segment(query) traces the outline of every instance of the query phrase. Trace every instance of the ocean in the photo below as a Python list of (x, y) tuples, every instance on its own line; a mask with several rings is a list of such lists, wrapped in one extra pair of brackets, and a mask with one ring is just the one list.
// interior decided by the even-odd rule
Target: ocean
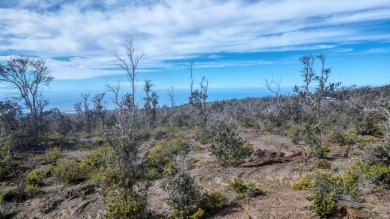
[[(259, 97), (270, 96), (275, 95), (265, 88), (249, 88), (247, 89), (211, 89), (207, 92), (208, 94), (208, 102), (219, 101), (223, 100), (236, 99), (241, 99), (251, 97)], [(74, 103), (81, 101), (81, 94), (63, 93), (48, 93), (44, 95), (48, 98), (49, 104), (46, 109), (57, 108), (63, 112), (70, 113), (74, 112)], [(189, 90), (174, 90), (175, 101), (175, 105), (180, 105), (188, 103)], [(168, 94), (166, 90), (156, 90), (159, 97), (159, 106), (169, 106), (171, 105)], [(110, 110), (115, 108), (112, 102), (112, 95), (106, 91), (106, 95), (104, 99), (104, 104), (105, 108)], [(144, 93), (138, 91), (137, 100), (138, 102), (142, 102), (142, 100)], [(291, 88), (283, 88), (280, 93), (286, 94), (292, 91)], [(90, 101), (90, 108), (94, 107), (92, 101)], [(95, 93), (91, 93), (90, 98), (91, 100)]]

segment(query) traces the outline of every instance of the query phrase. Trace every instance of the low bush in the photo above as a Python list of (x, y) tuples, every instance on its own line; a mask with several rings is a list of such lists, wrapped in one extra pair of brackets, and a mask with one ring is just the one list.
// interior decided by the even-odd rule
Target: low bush
[(53, 175), (57, 177), (66, 183), (73, 183), (81, 181), (85, 179), (87, 174), (86, 170), (82, 169), (77, 161), (73, 159), (67, 158), (60, 158), (57, 162), (56, 166), (53, 169)]
[(56, 162), (61, 156), (61, 148), (59, 147), (52, 147), (54, 148), (50, 148), (45, 151), (44, 156), (45, 161), (51, 163)]
[(355, 178), (366, 183), (373, 183), (387, 189), (390, 189), (390, 143), (387, 142), (381, 145), (371, 144), (367, 145), (362, 148), (363, 160), (355, 164), (351, 169), (351, 175), (355, 176)]
[(0, 203), (3, 203), (4, 201), (8, 201), (12, 200), (15, 195), (15, 189), (8, 187), (7, 187), (5, 183), (1, 183), (3, 184), (0, 184)]
[(214, 192), (209, 194), (207, 193), (202, 194), (202, 196), (198, 205), (203, 211), (203, 214), (210, 216), (214, 213), (228, 205), (228, 200), (224, 195), (223, 193), (219, 192)]
[(337, 195), (338, 186), (333, 177), (330, 173), (326, 172), (318, 172), (320, 171), (314, 173), (312, 177), (313, 183), (313, 187), (312, 189), (314, 194), (313, 197), (313, 202), (316, 212), (322, 217), (326, 217), (330, 216), (334, 214), (336, 210), (338, 198)]
[(0, 159), (0, 181), (1, 181), (7, 178), (11, 178), (14, 176), (15, 172), (14, 170), (19, 167), (19, 162), (15, 161), (11, 155), (7, 155)]
[(85, 174), (86, 172), (86, 177), (90, 177), (96, 181), (98, 181), (102, 174), (101, 171), (105, 171), (101, 168), (106, 165), (106, 159), (109, 155), (110, 151), (107, 147), (102, 147), (95, 150), (95, 151), (90, 154), (86, 155), (86, 158), (80, 162), (80, 168)]
[(199, 219), (204, 218), (205, 212), (203, 209), (199, 208), (196, 212), (188, 217), (190, 219)]
[(172, 168), (168, 171), (165, 179), (162, 184), (163, 189), (167, 192), (168, 196), (167, 202), (173, 207), (174, 211), (172, 217), (175, 218), (189, 218), (192, 214), (196, 218), (194, 214), (199, 214), (202, 212), (197, 212), (199, 209), (199, 205), (201, 198), (201, 188), (190, 174), (190, 170), (193, 166), (190, 164), (191, 160), (191, 155), (194, 149), (191, 145), (187, 150), (183, 151), (176, 155), (172, 157)]
[(331, 194), (322, 193), (320, 194), (314, 194), (313, 199), (313, 203), (317, 214), (318, 213), (321, 217), (325, 217), (325, 218), (334, 214), (337, 208), (337, 203), (334, 199), (333, 195)]
[(298, 182), (292, 183), (292, 185), (291, 185), (294, 190), (307, 190), (312, 188), (313, 187), (313, 183), (310, 177), (308, 176), (310, 175), (306, 175), (302, 177)]
[(0, 202), (7, 201), (12, 201), (12, 200), (16, 201), (21, 201), (25, 199), (26, 197), (25, 189), (24, 184), (21, 184), (15, 187), (6, 186), (6, 184), (4, 183), (0, 185)]
[(30, 198), (40, 194), (43, 194), (44, 192), (41, 188), (41, 187), (37, 185), (27, 184), (24, 187), (24, 192), (27, 197), (31, 197)]
[(292, 184), (292, 188), (295, 190), (312, 190), (314, 194), (312, 195), (313, 204), (317, 213), (322, 217), (330, 216), (335, 212), (337, 205), (338, 200), (343, 199), (347, 199), (356, 197), (358, 192), (358, 183), (355, 176), (348, 172), (344, 174), (340, 174), (334, 175), (329, 172), (325, 171), (317, 171), (313, 173), (302, 177), (300, 181)]
[(380, 164), (376, 164), (369, 167), (367, 172), (366, 174), (371, 178), (373, 183), (382, 187), (386, 189), (390, 189), (390, 167)]
[(175, 141), (171, 143), (167, 144), (159, 144), (146, 153), (145, 158), (145, 165), (147, 173), (147, 179), (156, 179), (160, 178), (166, 174), (172, 167), (172, 156), (177, 155), (179, 152), (187, 150), (191, 146), (182, 139), (180, 138)]
[(379, 113), (374, 111), (372, 112), (365, 113), (362, 119), (357, 124), (357, 128), (358, 134), (365, 135), (369, 135), (377, 137), (383, 137), (384, 133), (381, 129), (381, 123), (383, 123), (384, 118), (382, 118), (383, 116)]
[(240, 119), (239, 121), (239, 125), (244, 128), (252, 128), (256, 126), (256, 121), (252, 118), (245, 117), (245, 118)]
[(331, 162), (325, 159), (321, 159), (317, 160), (314, 164), (315, 169), (316, 168), (323, 169), (331, 169)]
[(358, 140), (356, 131), (353, 130), (341, 131), (336, 130), (331, 132), (329, 138), (329, 142), (337, 143), (337, 144), (341, 146), (348, 145), (352, 145), (356, 144)]
[(41, 169), (34, 169), (28, 173), (24, 181), (24, 191), (28, 197), (33, 197), (36, 195), (44, 193), (40, 186), (43, 184), (43, 180), (42, 176), (43, 174)]
[(236, 176), (227, 186), (227, 188), (239, 194), (238, 199), (244, 198), (247, 195), (253, 197), (263, 194), (263, 192), (258, 188), (254, 182), (250, 180), (246, 181), (243, 180), (237, 177)]
[(141, 196), (136, 193), (118, 192), (112, 191), (109, 193), (105, 193), (108, 200), (108, 205), (106, 211), (105, 218), (126, 218), (131, 219), (146, 218), (145, 211), (147, 202), (146, 197)]
[(291, 142), (295, 144), (299, 144), (300, 142), (300, 141), (304, 140), (303, 135), (304, 131), (304, 127), (305, 126), (296, 124), (297, 125), (292, 125), (287, 131), (287, 135), (291, 141)]
[(237, 134), (230, 129), (227, 125), (223, 123), (219, 125), (218, 131), (213, 140), (214, 142), (209, 149), (212, 154), (217, 158), (218, 162), (224, 165), (238, 165), (243, 162), (250, 157), (253, 152), (253, 148), (248, 144)]
[(43, 182), (42, 173), (40, 169), (32, 169), (27, 175), (25, 179), (25, 183), (28, 185), (38, 185), (36, 186), (42, 185)]

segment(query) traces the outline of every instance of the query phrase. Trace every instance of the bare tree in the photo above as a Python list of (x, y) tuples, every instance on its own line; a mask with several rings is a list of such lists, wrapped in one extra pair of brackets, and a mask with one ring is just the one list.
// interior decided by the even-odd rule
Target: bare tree
[(119, 129), (121, 134), (120, 133), (121, 138), (123, 138), (125, 133), (125, 112), (124, 107), (123, 98), (120, 94), (120, 83), (118, 82), (116, 86), (111, 85), (107, 84), (106, 86), (109, 92), (111, 92), (114, 96), (112, 99), (112, 100), (116, 107), (115, 111), (117, 112), (116, 118), (116, 122), (115, 126)]
[[(295, 85), (294, 91), (300, 95), (304, 98), (306, 104), (309, 106), (317, 121), (320, 122), (321, 116), (321, 105), (326, 95), (330, 93), (330, 92), (334, 92), (336, 88), (341, 84), (340, 82), (327, 84), (328, 79), (331, 72), (330, 68), (325, 67), (326, 56), (322, 54), (315, 57), (310, 55), (301, 57), (300, 60), (303, 65), (302, 73), (301, 75), (304, 79), (304, 85), (300, 87)], [(314, 67), (314, 63), (317, 57), (321, 63), (321, 70), (320, 75), (316, 75)], [(310, 88), (313, 81), (317, 81), (319, 83), (316, 87), (314, 92), (310, 91)]]
[(41, 139), (41, 121), (42, 113), (44, 108), (48, 102), (44, 98), (42, 94), (42, 86), (49, 86), (50, 82), (55, 78), (48, 75), (49, 71), (45, 64), (47, 63), (43, 59), (39, 60), (34, 60), (34, 59), (19, 57), (21, 58), (11, 58), (8, 62), (7, 60), (7, 65), (0, 65), (0, 82), (5, 82), (13, 85), (17, 88), (19, 92), (19, 96), (24, 102), (24, 103), (30, 112), (30, 116), (32, 121), (33, 131), (33, 140), (35, 145), (39, 144)]
[[(119, 62), (118, 66), (129, 76), (131, 87), (131, 92), (123, 95), (120, 92), (120, 85), (118, 82), (117, 86), (107, 85), (108, 91), (114, 94), (113, 101), (116, 106), (117, 119), (116, 128), (107, 129), (106, 134), (106, 141), (112, 151), (112, 157), (108, 158), (109, 162), (119, 174), (111, 181), (108, 180), (107, 185), (108, 188), (113, 188), (122, 195), (115, 200), (108, 198), (108, 202), (115, 201), (109, 204), (109, 208), (113, 207), (115, 213), (115, 205), (127, 207), (123, 211), (124, 215), (117, 215), (117, 217), (130, 218), (146, 218), (145, 214), (146, 198), (147, 194), (143, 192), (137, 191), (136, 187), (143, 178), (143, 162), (139, 155), (138, 149), (143, 140), (139, 138), (139, 119), (140, 115), (138, 111), (139, 105), (136, 101), (135, 97), (136, 89), (136, 77), (139, 63), (144, 54), (136, 55), (132, 39), (128, 39), (124, 45), (126, 57), (122, 57), (117, 54), (115, 55)], [(108, 216), (112, 211), (108, 210)]]
[(129, 97), (128, 100), (132, 106), (130, 119), (129, 123), (131, 127), (130, 131), (135, 125), (136, 121), (135, 121), (138, 108), (135, 100), (136, 84), (136, 77), (138, 65), (144, 54), (143, 52), (140, 54), (136, 54), (132, 39), (128, 39), (123, 47), (125, 48), (126, 58), (122, 58), (117, 53), (116, 56), (120, 64), (118, 64), (120, 68), (126, 72), (129, 77), (129, 78), (131, 85), (131, 94), (127, 96)]
[(274, 93), (276, 97), (276, 108), (277, 106), (276, 112), (276, 116), (279, 116), (280, 113), (283, 108), (283, 107), (286, 102), (285, 100), (283, 103), (280, 93), (281, 83), (281, 79), (279, 78), (278, 80), (274, 80), (274, 78), (273, 77), (270, 81), (267, 79), (265, 79), (265, 84), (267, 88), (270, 92)]
[(175, 101), (174, 90), (174, 86), (171, 86), (171, 88), (167, 90), (169, 98), (171, 105), (171, 107), (172, 109), (175, 105)]
[(279, 78), (278, 80), (274, 80), (274, 79), (273, 77), (270, 81), (267, 79), (265, 79), (265, 84), (268, 90), (275, 94), (276, 97), (279, 97), (280, 95), (281, 79)]
[[(295, 85), (294, 91), (301, 96), (304, 100), (306, 104), (311, 109), (309, 114), (312, 120), (311, 123), (306, 126), (306, 141), (310, 144), (313, 149), (316, 156), (321, 158), (325, 155), (322, 149), (322, 125), (321, 121), (322, 115), (321, 116), (322, 103), (327, 94), (334, 92), (336, 88), (341, 84), (340, 82), (327, 84), (328, 79), (331, 72), (330, 68), (325, 67), (326, 57), (322, 54), (315, 57), (310, 55), (301, 57), (300, 60), (303, 66), (302, 72), (301, 76), (303, 77), (304, 85), (299, 87)], [(320, 61), (321, 65), (321, 71), (319, 75), (315, 74), (314, 64), (317, 57)], [(310, 89), (313, 81), (318, 83), (313, 92)]]
[(74, 104), (74, 108), (79, 117), (80, 123), (80, 127), (84, 127), (85, 131), (88, 133), (90, 133), (92, 129), (92, 111), (89, 106), (89, 98), (91, 93), (89, 92), (87, 93), (81, 93), (81, 96), (82, 100)]
[(201, 123), (201, 128), (205, 131), (207, 123), (207, 103), (208, 93), (207, 95), (208, 87), (208, 80), (204, 77), (202, 77), (202, 79), (200, 83), (200, 89), (193, 89), (193, 65), (194, 61), (192, 60), (191, 59), (189, 68), (190, 74), (190, 89), (189, 104), (195, 107), (198, 111)]

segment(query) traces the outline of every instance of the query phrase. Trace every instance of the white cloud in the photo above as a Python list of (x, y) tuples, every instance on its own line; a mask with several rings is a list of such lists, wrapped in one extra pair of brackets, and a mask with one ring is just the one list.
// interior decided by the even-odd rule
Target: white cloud
[(362, 52), (361, 54), (382, 54), (389, 53), (390, 51), (388, 48), (373, 48)]
[[(379, 30), (372, 32), (367, 31), (358, 23), (381, 20), (390, 20), (390, 4), (388, 0), (352, 1), (302, 1), (298, 0), (260, 1), (243, 1), (233, 0), (219, 1), (199, 0), (133, 1), (107, 0), (99, 2), (90, 0), (85, 1), (23, 0), (8, 7), (0, 7), (0, 55), (5, 54), (21, 55), (25, 54), (36, 55), (48, 59), (48, 65), (57, 79), (79, 79), (114, 74), (119, 71), (105, 69), (115, 67), (116, 61), (113, 54), (117, 51), (123, 53), (122, 45), (129, 34), (133, 37), (138, 51), (145, 51), (144, 68), (153, 67), (169, 68), (173, 66), (163, 61), (185, 58), (192, 58), (200, 54), (210, 54), (209, 58), (214, 59), (222, 52), (235, 53), (266, 51), (278, 51), (332, 48), (340, 44), (345, 44), (371, 40), (388, 41), (390, 35), (389, 31)], [(51, 58), (58, 56), (84, 57), (82, 58), (72, 58), (68, 61), (59, 61)], [(209, 65), (234, 65), (234, 63), (227, 63), (210, 62)]]

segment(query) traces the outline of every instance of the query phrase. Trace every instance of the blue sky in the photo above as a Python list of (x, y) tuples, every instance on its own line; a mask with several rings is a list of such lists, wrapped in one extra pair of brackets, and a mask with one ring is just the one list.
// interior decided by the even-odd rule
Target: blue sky
[[(261, 1), (249, 0), (135, 0), (131, 1), (117, 0), (13, 0), (0, 0), (0, 62), (4, 63), (12, 56), (25, 56), (45, 59), (50, 70), (50, 74), (56, 78), (50, 87), (45, 91), (53, 106), (68, 108), (78, 99), (81, 92), (105, 92), (105, 84), (120, 82), (125, 92), (128, 82), (126, 75), (118, 68), (115, 54), (124, 55), (123, 45), (128, 37), (132, 37), (137, 51), (146, 53), (140, 64), (138, 79), (140, 85), (146, 79), (151, 80), (163, 103), (167, 98), (166, 90), (172, 86), (181, 98), (178, 102), (183, 102), (189, 85), (188, 60), (195, 59), (194, 72), (197, 83), (203, 75), (209, 79), (210, 95), (211, 100), (228, 97), (261, 96), (265, 94), (264, 79), (281, 78), (283, 87), (291, 87), (295, 84), (301, 84), (299, 57), (308, 54), (314, 55), (322, 53), (328, 56), (327, 65), (333, 69), (330, 80), (342, 82), (344, 86), (355, 85), (361, 86), (366, 85), (376, 86), (390, 83), (390, 0), (318, 0), (312, 1), (290, 0), (265, 0)], [(0, 84), (0, 99), (10, 96), (13, 92), (7, 84)], [(60, 106), (62, 100), (69, 103)], [(138, 87), (138, 93), (142, 92), (142, 87)]]

